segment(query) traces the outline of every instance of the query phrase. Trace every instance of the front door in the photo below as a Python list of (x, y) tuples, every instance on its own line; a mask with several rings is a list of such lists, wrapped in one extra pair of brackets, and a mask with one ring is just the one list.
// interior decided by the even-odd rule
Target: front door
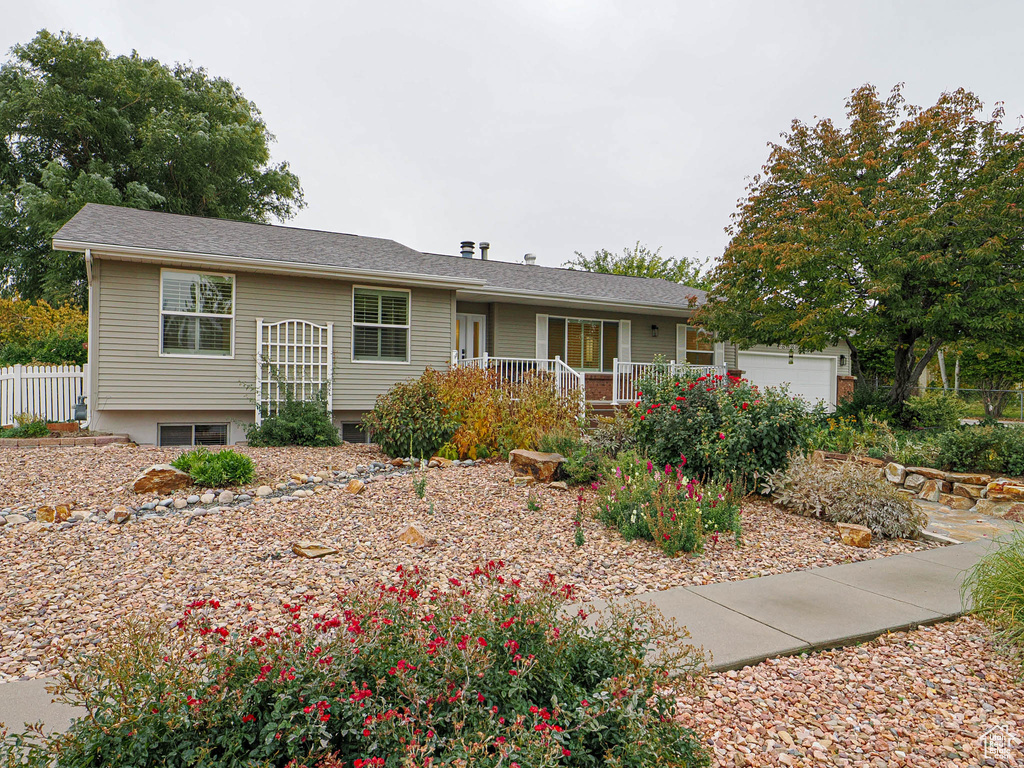
[(485, 349), (486, 329), (486, 316), (477, 314), (457, 314), (457, 346), (460, 360), (483, 357)]

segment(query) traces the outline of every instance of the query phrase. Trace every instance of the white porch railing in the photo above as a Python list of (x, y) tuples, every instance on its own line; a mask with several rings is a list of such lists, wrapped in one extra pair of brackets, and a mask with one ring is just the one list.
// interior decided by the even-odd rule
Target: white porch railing
[(333, 397), (331, 383), (333, 372), (333, 322), (322, 326), (306, 321), (293, 319), (272, 323), (256, 318), (256, 400), (258, 405), (255, 416), (256, 423), (261, 423), (264, 412), (273, 412), (285, 399), (286, 388), (291, 390), (296, 401), (310, 399), (325, 386), (328, 411), (333, 411)]
[(37, 366), (16, 365), (0, 369), (0, 426), (13, 425), (15, 417), (25, 414), (44, 418), (50, 422), (60, 422), (72, 420), (78, 397), (86, 396), (88, 366)]
[(557, 394), (569, 396), (579, 392), (580, 401), (585, 404), (585, 373), (574, 370), (557, 356), (553, 359), (497, 357), (486, 354), (480, 357), (460, 359), (456, 351), (452, 358), (452, 366), (472, 367), (491, 370), (496, 373), (499, 385), (514, 384), (528, 375), (542, 373), (552, 378)]
[(620, 361), (616, 358), (614, 362), (613, 387), (612, 402), (615, 404), (635, 402), (638, 396), (638, 383), (641, 379), (653, 377), (659, 381), (678, 375), (726, 375), (725, 366), (698, 366), (672, 361), (665, 363), (639, 363)]

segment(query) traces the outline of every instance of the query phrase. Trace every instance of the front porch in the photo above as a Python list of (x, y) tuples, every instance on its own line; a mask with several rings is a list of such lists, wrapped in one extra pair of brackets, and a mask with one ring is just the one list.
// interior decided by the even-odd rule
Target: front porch
[(557, 392), (574, 395), (578, 392), (587, 404), (599, 411), (634, 402), (638, 396), (640, 381), (653, 375), (660, 380), (678, 375), (726, 375), (726, 367), (713, 365), (693, 365), (674, 361), (641, 363), (613, 359), (610, 371), (590, 371), (574, 369), (557, 356), (550, 358), (520, 358), (493, 356), (485, 353), (477, 357), (461, 358), (458, 349), (452, 355), (452, 366), (474, 367), (495, 371), (499, 383), (513, 383), (528, 375), (547, 374), (552, 376)]

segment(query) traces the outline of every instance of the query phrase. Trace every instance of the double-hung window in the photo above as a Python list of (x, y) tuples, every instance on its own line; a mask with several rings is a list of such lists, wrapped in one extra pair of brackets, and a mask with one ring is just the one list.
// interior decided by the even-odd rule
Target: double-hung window
[(233, 355), (234, 277), (230, 275), (169, 270), (162, 270), (161, 275), (161, 341), (160, 351), (163, 355), (229, 357)]
[(714, 337), (706, 330), (688, 325), (684, 325), (679, 329), (683, 332), (677, 340), (682, 342), (682, 348), (677, 350), (677, 359), (681, 361), (685, 360), (689, 365), (706, 366), (711, 366), (715, 364), (714, 345)]
[(372, 362), (399, 362), (404, 363), (409, 361), (410, 313), (410, 293), (406, 291), (355, 287), (353, 291), (353, 360)]

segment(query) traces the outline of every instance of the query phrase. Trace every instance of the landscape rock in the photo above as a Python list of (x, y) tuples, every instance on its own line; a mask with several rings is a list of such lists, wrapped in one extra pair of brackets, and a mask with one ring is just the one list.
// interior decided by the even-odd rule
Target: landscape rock
[(919, 474), (908, 474), (904, 482), (904, 487), (909, 490), (916, 491), (920, 489), (926, 480), (926, 478)]
[(509, 464), (514, 474), (521, 477), (531, 476), (537, 481), (543, 483), (549, 483), (554, 480), (559, 467), (565, 460), (560, 454), (516, 449), (511, 452), (509, 458)]
[(843, 543), (847, 545), (862, 548), (866, 548), (870, 547), (872, 539), (872, 533), (870, 529), (864, 526), (860, 525), (844, 523), (838, 523), (837, 526), (840, 532)]
[(235, 496), (233, 492), (228, 490), (224, 490), (218, 495), (217, 500), (219, 504), (229, 504), (234, 500)]
[(560, 481), (552, 482), (549, 487), (553, 489), (561, 490), (565, 491), (569, 490), (567, 483)]
[(918, 496), (923, 500), (935, 502), (939, 501), (944, 490), (944, 486), (949, 486), (944, 480), (928, 479), (922, 485)]
[(183, 509), (188, 506), (188, 500), (179, 497), (174, 499), (173, 504), (174, 509)]
[(435, 467), (450, 467), (455, 463), (451, 460), (443, 457), (435, 456), (430, 459), (428, 466)]
[(107, 514), (106, 519), (110, 522), (118, 524), (122, 524), (128, 521), (131, 516), (131, 512), (127, 506), (122, 504), (118, 504), (111, 508)]
[(37, 520), (26, 523), (23, 527), (23, 530), (28, 533), (35, 533), (52, 528), (52, 523)]
[(168, 464), (157, 464), (151, 466), (136, 477), (132, 484), (132, 491), (138, 494), (152, 493), (167, 494), (193, 485), (190, 475)]
[(273, 493), (273, 489), (267, 485), (260, 485), (255, 492), (257, 497), (263, 497), (268, 496)]
[(358, 479), (353, 478), (345, 487), (345, 491), (351, 494), (357, 495), (363, 492), (365, 488), (365, 483)]
[(882, 460), (866, 456), (856, 456), (855, 460), (859, 463), (879, 468), (883, 468), (886, 466), (886, 462)]
[(952, 509), (965, 511), (973, 508), (975, 504), (975, 500), (967, 497), (953, 494), (947, 494), (943, 493), (940, 497), (939, 502)]
[(985, 474), (950, 472), (945, 472), (945, 479), (950, 482), (984, 486), (993, 480), (992, 476)]
[(395, 458), (390, 461), (391, 465), (395, 467), (403, 467), (406, 463), (404, 459), (400, 458)]
[(201, 497), (198, 495), (193, 494), (193, 495), (188, 496), (186, 500), (187, 504), (195, 504), (200, 503)]
[(920, 475), (927, 479), (941, 480), (945, 480), (946, 472), (934, 468), (910, 466), (905, 468), (907, 473)]
[(993, 501), (1024, 501), (1024, 481), (1000, 478), (987, 484), (985, 494), (985, 498)]
[(531, 476), (516, 476), (511, 479), (511, 484), (515, 486), (530, 486), (536, 484), (536, 479)]
[(29, 518), (23, 515), (19, 514), (10, 514), (5, 518), (8, 525), (12, 525), (23, 524), (29, 522)]
[(972, 509), (977, 513), (991, 516), (1016, 520), (1021, 520), (1024, 516), (1024, 503), (1011, 501), (1000, 501), (985, 498), (977, 501)]
[(984, 485), (980, 485), (960, 482), (953, 482), (953, 494), (971, 499), (978, 499), (983, 497), (986, 489)]
[(434, 546), (437, 542), (437, 538), (429, 534), (421, 527), (414, 523), (404, 526), (397, 536), (397, 540), (415, 546)]
[(906, 478), (907, 474), (905, 467), (895, 462), (890, 462), (885, 467), (885, 477), (890, 483), (897, 484), (902, 484)]
[(204, 504), (209, 504), (213, 503), (216, 499), (216, 495), (211, 492), (207, 492), (200, 497), (200, 502)]
[(300, 557), (309, 558), (318, 558), (330, 555), (334, 555), (338, 554), (338, 550), (320, 543), (309, 541), (298, 541), (292, 543), (292, 552)]
[(304, 484), (309, 480), (305, 474), (297, 473), (292, 473), (290, 476), (292, 480), (299, 484)]
[(36, 521), (41, 522), (46, 522), (50, 523), (54, 522), (55, 514), (54, 508), (49, 506), (41, 506), (36, 511)]

